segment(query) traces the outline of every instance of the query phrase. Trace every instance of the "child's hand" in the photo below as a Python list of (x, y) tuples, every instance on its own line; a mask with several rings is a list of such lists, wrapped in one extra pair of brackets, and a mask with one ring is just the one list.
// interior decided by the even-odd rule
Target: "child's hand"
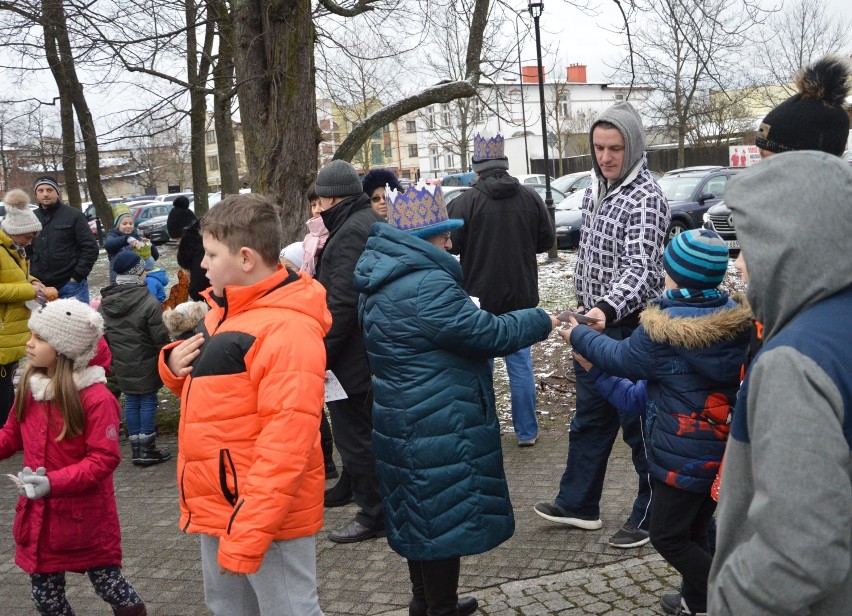
[(574, 325), (570, 324), (565, 327), (557, 331), (559, 335), (565, 342), (570, 344), (570, 335)]
[(167, 364), (168, 368), (174, 375), (179, 377), (186, 376), (191, 372), (192, 368), (191, 364), (200, 353), (200, 348), (204, 342), (204, 334), (198, 333), (180, 344), (171, 350)]
[(550, 314), (551, 324), (551, 329), (555, 329), (561, 325), (561, 323), (555, 316), (551, 315)]
[(587, 372), (594, 366), (588, 360), (578, 353), (575, 351), (571, 353), (573, 357), (586, 371)]

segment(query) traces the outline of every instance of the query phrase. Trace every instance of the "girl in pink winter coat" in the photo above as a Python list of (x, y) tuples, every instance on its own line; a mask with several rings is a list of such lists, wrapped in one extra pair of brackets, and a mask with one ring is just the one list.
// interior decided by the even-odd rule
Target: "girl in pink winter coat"
[(0, 459), (5, 459), (23, 449), (23, 469), (18, 475), (19, 495), (13, 532), (16, 548), (15, 562), (31, 577), (33, 599), (39, 615), (74, 616), (65, 594), (65, 572), (86, 573), (98, 595), (110, 604), (116, 616), (145, 616), (146, 608), (138, 594), (121, 573), (121, 540), (112, 475), (120, 460), (118, 440), (119, 426), (119, 404), (105, 386), (104, 368), (91, 364), (104, 329), (101, 316), (89, 306), (72, 298), (52, 302), (33, 312), (28, 322), (32, 335), (26, 346), (28, 366), (19, 382), (14, 407), (0, 433)]

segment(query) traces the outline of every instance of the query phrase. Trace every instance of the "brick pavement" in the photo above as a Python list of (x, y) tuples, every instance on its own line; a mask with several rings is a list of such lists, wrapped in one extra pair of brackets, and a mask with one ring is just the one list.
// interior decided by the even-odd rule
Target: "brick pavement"
[[(567, 437), (544, 433), (535, 448), (519, 449), (512, 434), (503, 438), (506, 466), (518, 529), (512, 539), (489, 553), (463, 558), (460, 593), (476, 595), (482, 606), (478, 613), (490, 616), (552, 614), (657, 614), (658, 596), (678, 583), (677, 577), (650, 546), (627, 551), (608, 547), (605, 542), (627, 517), (636, 483), (627, 448), (619, 440), (611, 459), (602, 504), (603, 530), (581, 531), (546, 523), (531, 511), (536, 501), (553, 498), (564, 466)], [(203, 602), (197, 540), (178, 531), (174, 461), (147, 469), (134, 468), (129, 462), (129, 445), (123, 444), (124, 459), (115, 476), (119, 512), (122, 523), (125, 573), (149, 605), (150, 616), (191, 616), (208, 614)], [(336, 545), (327, 540), (328, 531), (346, 522), (354, 515), (354, 505), (326, 511), (325, 526), (317, 539), (319, 597), (323, 609), (328, 616), (361, 615), (406, 616), (409, 591), (405, 561), (389, 549), (384, 539), (352, 545)], [(29, 600), (29, 578), (13, 564), (12, 524), (16, 499), (11, 482), (0, 494), (0, 616), (25, 616), (35, 613)], [(68, 580), (68, 596), (78, 616), (109, 615), (109, 607), (95, 596), (85, 577), (71, 574)], [(20, 455), (0, 463), (0, 473), (17, 472), (21, 467)], [(175, 438), (161, 438), (163, 446), (175, 449)]]

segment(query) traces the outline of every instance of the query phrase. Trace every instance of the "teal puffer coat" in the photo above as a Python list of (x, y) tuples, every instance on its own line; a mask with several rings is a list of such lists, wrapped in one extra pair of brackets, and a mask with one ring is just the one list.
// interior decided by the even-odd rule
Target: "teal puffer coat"
[(489, 358), (506, 355), (546, 338), (551, 330), (550, 318), (544, 310), (535, 308), (509, 312), (499, 317), (477, 308), (462, 288), (462, 270), (453, 256), (425, 241), (399, 231), (385, 223), (373, 224), (366, 250), (356, 265), (354, 287), (361, 293), (359, 308), (374, 389), (373, 444), (384, 503), (388, 541), (393, 550), (411, 560), (438, 560), (485, 552), (509, 538), (514, 532), (514, 520), (505, 477)]

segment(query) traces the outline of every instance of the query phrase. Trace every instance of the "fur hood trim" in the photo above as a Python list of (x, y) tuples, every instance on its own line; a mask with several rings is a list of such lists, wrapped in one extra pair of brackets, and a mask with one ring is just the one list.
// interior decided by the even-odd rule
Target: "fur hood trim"
[(641, 314), (640, 322), (649, 337), (656, 343), (664, 343), (688, 349), (696, 349), (707, 348), (723, 341), (732, 340), (752, 326), (753, 321), (750, 308), (744, 297), (738, 294), (732, 297), (738, 304), (731, 309), (720, 309), (705, 315), (693, 317), (673, 316), (657, 304), (649, 304)]
[[(106, 383), (105, 370), (99, 366), (89, 366), (81, 370), (73, 372), (73, 379), (78, 392), (96, 383)], [(48, 401), (53, 399), (53, 388), (51, 387), (52, 379), (41, 373), (35, 373), (30, 376), (29, 387), (35, 401)]]

